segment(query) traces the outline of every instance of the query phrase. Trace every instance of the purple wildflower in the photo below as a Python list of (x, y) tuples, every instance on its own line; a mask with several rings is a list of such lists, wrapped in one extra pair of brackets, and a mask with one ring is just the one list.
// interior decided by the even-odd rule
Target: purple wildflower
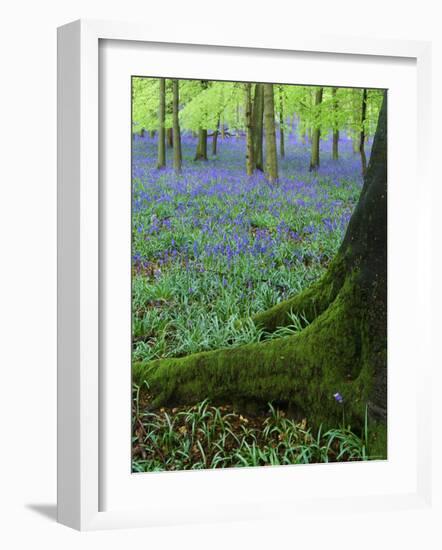
[(343, 396), (338, 392), (336, 392), (333, 396), (336, 401), (337, 402), (341, 404), (344, 402)]

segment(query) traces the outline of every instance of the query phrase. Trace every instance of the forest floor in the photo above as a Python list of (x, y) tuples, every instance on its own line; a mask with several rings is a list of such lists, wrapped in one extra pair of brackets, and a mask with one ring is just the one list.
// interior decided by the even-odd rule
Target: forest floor
[[(316, 173), (309, 173), (309, 146), (293, 134), (286, 136), (286, 156), (279, 160), (280, 179), (276, 185), (269, 185), (261, 172), (247, 178), (245, 171), (245, 138), (218, 139), (218, 154), (207, 161), (193, 162), (196, 140), (190, 136), (183, 136), (183, 172), (177, 177), (170, 166), (172, 154), (169, 148), (167, 169), (156, 170), (156, 141), (147, 135), (134, 137), (133, 147), (132, 280), (132, 315), (133, 361), (141, 361), (176, 356), (274, 338), (301, 330), (302, 320), (293, 316), (293, 324), (270, 335), (255, 327), (250, 317), (299, 292), (321, 276), (338, 250), (362, 186), (360, 156), (354, 153), (350, 139), (341, 136), (339, 160), (331, 160), (331, 142), (321, 141), (321, 166)], [(310, 431), (307, 419), (292, 420), (282, 411), (272, 407), (260, 416), (250, 416), (229, 406), (215, 407), (205, 402), (191, 407), (151, 411), (149, 389), (135, 387), (133, 405), (133, 471), (140, 471), (352, 460), (366, 458), (365, 437), (352, 434), (345, 425), (342, 403), (337, 402), (337, 428), (324, 434)]]

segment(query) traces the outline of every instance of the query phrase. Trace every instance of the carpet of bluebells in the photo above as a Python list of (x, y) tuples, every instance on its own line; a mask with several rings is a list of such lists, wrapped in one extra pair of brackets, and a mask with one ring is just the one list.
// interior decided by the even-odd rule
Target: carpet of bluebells
[(156, 167), (156, 140), (147, 134), (133, 137), (132, 291), (133, 295), (133, 360), (141, 360), (184, 355), (204, 350), (238, 345), (262, 339), (263, 335), (250, 320), (251, 316), (299, 292), (321, 276), (339, 247), (362, 186), (360, 156), (353, 152), (351, 140), (342, 135), (340, 141), (340, 158), (336, 161), (331, 160), (331, 141), (321, 141), (321, 166), (316, 173), (309, 173), (309, 147), (294, 133), (286, 136), (285, 159), (279, 158), (279, 183), (270, 186), (261, 172), (249, 177), (245, 174), (245, 140), (243, 136), (218, 139), (218, 155), (206, 161), (193, 161), (197, 140), (189, 134), (182, 137), (183, 171), (176, 176), (171, 166), (172, 150), (168, 149), (167, 167), (159, 171)]

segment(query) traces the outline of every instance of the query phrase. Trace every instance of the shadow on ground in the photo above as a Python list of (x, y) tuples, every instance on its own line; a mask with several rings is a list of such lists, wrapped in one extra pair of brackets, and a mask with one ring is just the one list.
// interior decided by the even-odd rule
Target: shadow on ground
[(54, 504), (26, 504), (25, 507), (30, 510), (52, 521), (56, 521), (57, 517), (57, 506)]

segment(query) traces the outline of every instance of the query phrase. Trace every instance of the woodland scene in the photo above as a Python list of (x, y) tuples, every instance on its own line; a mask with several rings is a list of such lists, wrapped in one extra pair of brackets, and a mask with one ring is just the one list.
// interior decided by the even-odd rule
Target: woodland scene
[(376, 89), (140, 77), (132, 77), (132, 472), (140, 472), (378, 460), (387, 459), (387, 91)]

